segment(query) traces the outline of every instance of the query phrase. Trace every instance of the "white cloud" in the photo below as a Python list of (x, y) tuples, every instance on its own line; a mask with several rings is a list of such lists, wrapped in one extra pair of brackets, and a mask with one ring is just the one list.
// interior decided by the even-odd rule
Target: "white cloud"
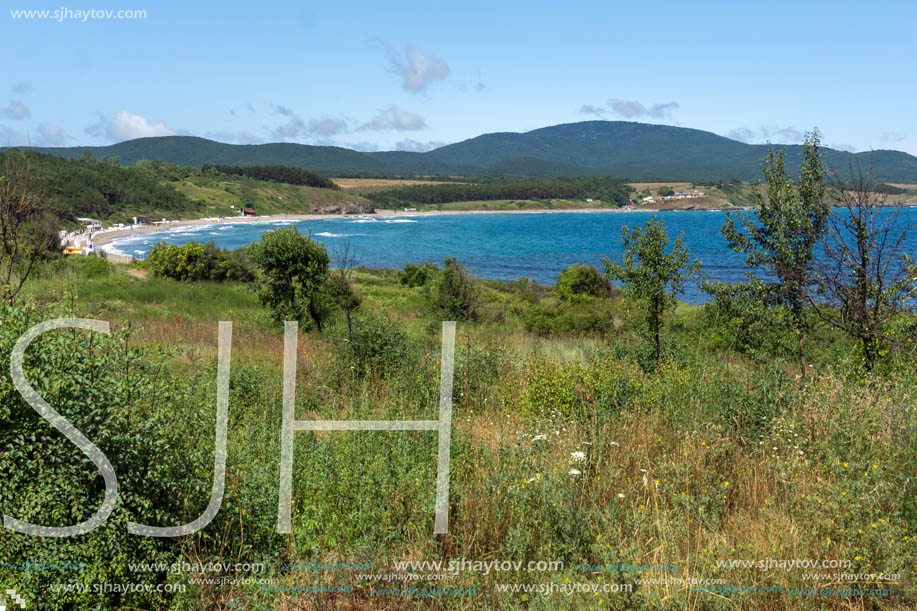
[(261, 136), (247, 130), (243, 130), (236, 132), (216, 131), (207, 133), (206, 137), (213, 140), (226, 143), (251, 144), (262, 144), (266, 140)]
[(386, 109), (379, 111), (375, 117), (369, 122), (360, 127), (361, 130), (384, 130), (391, 129), (399, 131), (407, 131), (420, 130), (427, 127), (426, 121), (419, 115), (406, 111), (395, 105)]
[(725, 137), (745, 143), (749, 143), (756, 138), (756, 133), (748, 128), (742, 127), (729, 131)]
[(68, 138), (60, 127), (49, 123), (44, 123), (39, 125), (40, 146), (61, 146), (65, 144)]
[(329, 136), (338, 134), (344, 131), (347, 127), (347, 122), (341, 119), (327, 118), (321, 119), (313, 119), (309, 121), (308, 128), (311, 133), (323, 136)]
[(175, 135), (175, 131), (168, 127), (162, 122), (153, 124), (145, 117), (131, 113), (125, 110), (121, 110), (112, 117), (107, 117), (100, 113), (98, 122), (85, 129), (86, 133), (91, 136), (98, 137), (104, 136), (115, 142), (147, 137), (157, 137)]
[(857, 153), (856, 147), (850, 144), (842, 143), (834, 143), (830, 145), (830, 148), (851, 153)]
[(347, 147), (357, 151), (364, 152), (375, 152), (379, 150), (378, 144), (371, 142), (365, 141), (361, 141), (356, 143), (346, 145)]
[(580, 107), (579, 112), (585, 114), (589, 114), (597, 116), (604, 116), (609, 111), (601, 107), (595, 106), (591, 104), (585, 104)]
[(418, 47), (408, 44), (404, 58), (400, 57), (391, 46), (386, 44), (389, 54), (392, 72), (401, 76), (404, 90), (415, 93), (424, 91), (429, 83), (446, 78), (451, 72), (450, 68), (444, 61), (431, 55), (426, 55)]
[(793, 127), (784, 127), (763, 126), (756, 128), (740, 127), (729, 131), (725, 137), (745, 143), (757, 143), (774, 142), (780, 144), (797, 144), (802, 142), (806, 135), (801, 131)]
[(396, 143), (395, 150), (399, 151), (416, 152), (426, 152), (442, 146), (446, 143), (435, 141), (420, 142), (412, 139), (405, 139)]
[(3, 112), (5, 116), (12, 119), (19, 120), (23, 120), (31, 115), (31, 111), (23, 102), (16, 100), (11, 100), (8, 106)]
[(679, 103), (672, 101), (665, 103), (652, 105), (648, 108), (640, 102), (636, 100), (627, 100), (612, 98), (607, 103), (613, 112), (627, 118), (638, 118), (646, 116), (652, 118), (671, 118), (671, 113), (679, 108)]
[(28, 138), (20, 132), (4, 125), (0, 125), (0, 146), (25, 146), (29, 145)]
[(291, 140), (300, 137), (306, 130), (306, 124), (294, 111), (287, 107), (275, 104), (274, 113), (288, 118), (283, 124), (271, 129), (271, 134), (273, 138), (281, 140)]

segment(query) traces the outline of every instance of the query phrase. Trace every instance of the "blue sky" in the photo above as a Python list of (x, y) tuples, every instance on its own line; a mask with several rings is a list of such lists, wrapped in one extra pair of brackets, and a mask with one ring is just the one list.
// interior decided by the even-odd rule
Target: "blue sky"
[[(495, 131), (525, 131), (549, 125), (595, 119), (643, 121), (692, 127), (751, 142), (797, 143), (805, 131), (818, 126), (827, 145), (849, 150), (896, 149), (917, 154), (914, 60), (917, 55), (917, 4), (906, 2), (665, 2), (478, 2), (438, 4), (430, 2), (180, 2), (63, 0), (59, 3), (9, 0), (1, 13), (0, 144), (73, 145), (105, 144), (141, 136), (187, 134), (236, 143), (283, 141), (346, 146), (363, 150), (421, 150)], [(146, 10), (143, 19), (80, 18), (76, 10)], [(11, 10), (72, 11), (64, 20), (12, 17)]]

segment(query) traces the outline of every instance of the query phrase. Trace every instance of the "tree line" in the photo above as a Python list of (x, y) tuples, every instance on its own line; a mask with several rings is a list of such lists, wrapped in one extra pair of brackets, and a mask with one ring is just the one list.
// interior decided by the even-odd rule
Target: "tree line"
[(234, 176), (242, 176), (262, 181), (339, 190), (339, 186), (329, 179), (304, 169), (281, 165), (247, 166), (211, 165), (204, 164), (201, 170), (203, 174), (220, 174)]
[(366, 197), (379, 207), (412, 204), (432, 205), (465, 201), (478, 201), (542, 199), (585, 199), (590, 198), (613, 204), (620, 207), (628, 203), (632, 188), (620, 180), (606, 178), (524, 179), (515, 178), (503, 182), (414, 185), (368, 193)]
[(121, 167), (115, 158), (98, 161), (86, 154), (80, 159), (66, 159), (36, 152), (8, 149), (0, 153), (0, 165), (14, 167), (29, 166), (33, 189), (42, 194), (42, 205), (47, 212), (63, 221), (73, 222), (79, 217), (108, 218), (123, 212), (128, 208), (140, 211), (155, 210), (178, 213), (195, 208), (193, 202), (173, 186), (163, 182), (154, 166)]

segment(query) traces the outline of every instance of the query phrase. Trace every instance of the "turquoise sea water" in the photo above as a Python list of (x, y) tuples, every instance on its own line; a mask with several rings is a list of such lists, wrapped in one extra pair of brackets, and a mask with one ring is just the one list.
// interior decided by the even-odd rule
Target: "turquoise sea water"
[[(639, 225), (651, 218), (651, 212), (629, 212), (441, 215), (437, 216), (331, 218), (311, 221), (247, 222), (206, 225), (135, 235), (117, 239), (106, 247), (143, 258), (153, 245), (161, 241), (178, 244), (190, 241), (213, 241), (221, 247), (235, 249), (257, 240), (263, 232), (282, 226), (294, 225), (326, 245), (332, 255), (348, 242), (359, 263), (369, 267), (400, 268), (406, 263), (441, 262), (444, 257), (454, 256), (480, 277), (506, 280), (527, 277), (543, 284), (552, 284), (560, 271), (573, 263), (587, 263), (601, 267), (602, 255), (619, 262), (621, 257), (621, 227)], [(693, 257), (700, 259), (705, 273), (711, 280), (738, 281), (745, 277), (744, 256), (728, 249), (720, 231), (725, 215), (717, 211), (673, 211), (656, 214), (664, 221), (670, 239), (682, 232)], [(692, 283), (680, 299), (691, 303), (704, 302), (707, 295)], [(904, 208), (899, 217), (899, 223), (917, 223), (917, 208)], [(909, 233), (905, 252), (917, 255), (917, 235), (917, 231)]]

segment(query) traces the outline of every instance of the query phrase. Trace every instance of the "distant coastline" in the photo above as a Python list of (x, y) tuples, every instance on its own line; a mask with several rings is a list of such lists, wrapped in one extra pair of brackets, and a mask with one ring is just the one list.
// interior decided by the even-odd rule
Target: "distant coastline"
[[(302, 221), (368, 217), (429, 217), (454, 215), (519, 214), (609, 213), (652, 212), (665, 212), (670, 210), (665, 209), (641, 207), (632, 209), (618, 208), (591, 208), (573, 209), (483, 210), (410, 211), (378, 209), (372, 214), (352, 215), (330, 214), (279, 214), (254, 217), (227, 217), (180, 220), (158, 225), (142, 225), (136, 227), (103, 231), (93, 234), (93, 247), (101, 247), (117, 239), (142, 233), (155, 233), (169, 231), (174, 229), (206, 225), (249, 223), (269, 223), (283, 221)], [(672, 209), (672, 211), (686, 211), (686, 209)], [(699, 211), (720, 209), (695, 209)]]

